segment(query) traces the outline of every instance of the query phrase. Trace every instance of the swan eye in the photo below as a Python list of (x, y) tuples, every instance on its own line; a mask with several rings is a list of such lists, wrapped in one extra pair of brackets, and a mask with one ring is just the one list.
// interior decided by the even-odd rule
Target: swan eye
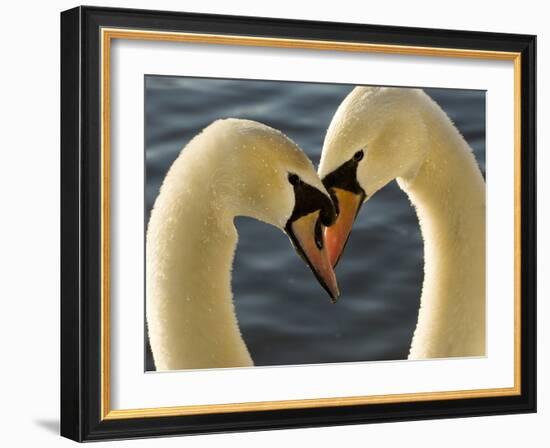
[(353, 159), (356, 162), (358, 162), (363, 159), (364, 154), (363, 150), (359, 150), (354, 154)]
[(301, 183), (301, 180), (299, 176), (295, 174), (291, 173), (288, 177), (289, 182), (293, 185), (297, 185)]

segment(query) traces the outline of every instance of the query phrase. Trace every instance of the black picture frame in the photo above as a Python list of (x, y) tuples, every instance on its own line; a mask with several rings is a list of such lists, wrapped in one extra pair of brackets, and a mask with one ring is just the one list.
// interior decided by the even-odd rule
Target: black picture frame
[[(90, 7), (78, 7), (61, 13), (61, 435), (77, 441), (81, 441), (269, 429), (306, 427), (534, 412), (536, 408), (536, 48), (536, 36), (526, 35), (321, 22)], [(341, 406), (135, 418), (102, 419), (101, 400), (101, 200), (100, 101), (101, 97), (100, 30), (105, 27), (324, 41), (369, 43), (521, 53), (521, 154), (521, 245), (520, 258), (521, 291), (520, 320), (521, 324), (520, 395), (509, 396)]]

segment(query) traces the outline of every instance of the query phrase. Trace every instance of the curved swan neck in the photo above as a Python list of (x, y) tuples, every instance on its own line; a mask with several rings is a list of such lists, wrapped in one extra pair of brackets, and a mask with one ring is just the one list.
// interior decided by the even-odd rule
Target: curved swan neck
[(411, 347), (409, 358), (421, 358), (463, 356), (479, 356), (485, 354), (485, 184), (481, 173), (468, 145), (441, 109), (435, 105), (425, 112), (426, 127), (430, 134), (430, 145), (425, 159), (413, 180), (398, 179), (399, 185), (408, 195), (417, 212), (424, 243), (425, 274), (418, 321)]
[(162, 191), (157, 199), (148, 228), (147, 257), (147, 317), (149, 333), (157, 370), (246, 366), (252, 365), (252, 361), (241, 335), (235, 313), (231, 289), (231, 270), (238, 237), (231, 216), (225, 213), (218, 207), (217, 190), (200, 172), (200, 165), (181, 155), (168, 174), (163, 186), (170, 185), (173, 191)]

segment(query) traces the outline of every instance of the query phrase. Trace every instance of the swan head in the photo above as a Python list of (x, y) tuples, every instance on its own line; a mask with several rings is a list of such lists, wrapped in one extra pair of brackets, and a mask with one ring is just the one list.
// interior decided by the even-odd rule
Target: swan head
[(425, 95), (421, 90), (404, 88), (356, 87), (343, 101), (336, 112), (326, 134), (318, 172), (335, 205), (338, 216), (334, 225), (324, 230), (325, 242), (331, 262), (335, 267), (342, 253), (361, 205), (392, 180), (396, 179), (401, 183), (412, 182), (426, 157), (428, 145), (427, 135), (418, 100), (420, 95)]
[(238, 119), (226, 119), (214, 122), (200, 135), (208, 137), (212, 151), (202, 152), (203, 157), (212, 158), (210, 166), (216, 166), (215, 173), (208, 181), (227, 214), (231, 218), (235, 216), (248, 216), (275, 226), (287, 234), (297, 252), (311, 269), (334, 302), (339, 295), (337, 281), (324, 244), (322, 228), (332, 224), (336, 218), (336, 212), (330, 196), (318, 176), (311, 161), (298, 146), (281, 132), (258, 122)]

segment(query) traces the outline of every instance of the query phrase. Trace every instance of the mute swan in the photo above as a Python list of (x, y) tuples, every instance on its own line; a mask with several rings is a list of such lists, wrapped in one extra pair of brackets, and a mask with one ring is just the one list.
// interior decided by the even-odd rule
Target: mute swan
[(485, 182), (469, 146), (444, 112), (429, 96), (420, 89), (356, 87), (340, 105), (327, 131), (318, 172), (331, 196), (339, 214), (335, 224), (325, 229), (326, 246), (333, 265), (337, 262), (344, 248), (359, 208), (377, 191), (394, 179), (409, 198), (416, 210), (424, 242), (424, 279), (417, 324), (411, 345), (409, 359), (485, 355)]
[(335, 218), (334, 207), (311, 162), (297, 146), (280, 132), (262, 124), (247, 120), (228, 119), (216, 121), (191, 140), (169, 169), (152, 210), (146, 237), (146, 314), (151, 348), (157, 370), (251, 366), (253, 362), (241, 335), (234, 309), (231, 290), (231, 270), (238, 237), (233, 221), (236, 216), (249, 216), (273, 225), (286, 232), (297, 250), (334, 300), (339, 294), (335, 275), (323, 245), (321, 224), (330, 225)]

